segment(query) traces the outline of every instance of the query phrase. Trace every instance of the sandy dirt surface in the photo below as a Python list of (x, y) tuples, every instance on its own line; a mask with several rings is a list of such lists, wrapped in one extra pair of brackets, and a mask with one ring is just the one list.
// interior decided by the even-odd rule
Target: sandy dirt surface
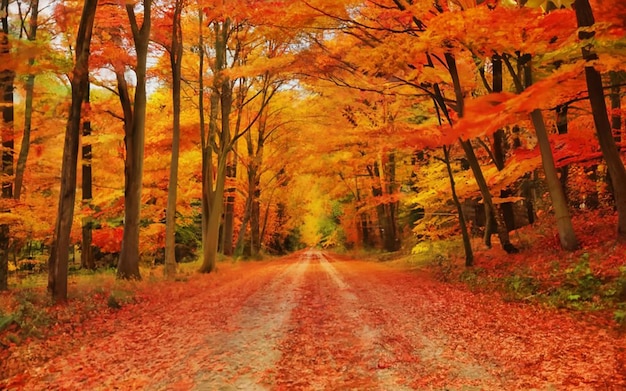
[(555, 390), (625, 390), (624, 339), (564, 314), (529, 306), (503, 302), (499, 297), (477, 294), (432, 280), (419, 273), (372, 262), (358, 261), (310, 250), (291, 257), (229, 271), (207, 283), (201, 277), (180, 285), (178, 293), (156, 302), (151, 301), (123, 308), (117, 316), (96, 321), (110, 323), (110, 335), (96, 339), (78, 335), (65, 336), (74, 340), (68, 352), (45, 363), (31, 366), (25, 373), (0, 382), (0, 388), (38, 390), (372, 390), (492, 390), (515, 389)]

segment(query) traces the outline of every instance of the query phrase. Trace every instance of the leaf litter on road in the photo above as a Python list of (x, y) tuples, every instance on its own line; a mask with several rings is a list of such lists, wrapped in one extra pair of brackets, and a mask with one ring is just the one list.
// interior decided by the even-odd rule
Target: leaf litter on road
[(613, 332), (554, 310), (502, 301), (498, 296), (471, 292), (462, 287), (441, 283), (423, 274), (382, 264), (326, 255), (316, 250), (277, 260), (224, 266), (217, 275), (195, 276), (185, 283), (165, 283), (141, 288), (141, 300), (87, 320), (47, 340), (16, 347), (9, 357), (16, 361), (29, 349), (54, 348), (56, 356), (44, 360), (30, 359), (24, 373), (13, 375), (0, 382), (0, 386), (12, 390), (137, 389), (160, 390), (337, 390), (411, 390), (594, 389), (617, 390), (626, 388), (624, 369), (624, 339)]

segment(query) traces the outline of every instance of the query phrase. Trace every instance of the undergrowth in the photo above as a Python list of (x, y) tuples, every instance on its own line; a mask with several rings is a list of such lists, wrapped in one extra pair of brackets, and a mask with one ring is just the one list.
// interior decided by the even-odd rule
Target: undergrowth
[[(143, 300), (138, 292), (149, 285), (163, 282), (162, 267), (141, 267), (142, 281), (128, 281), (116, 280), (115, 269), (85, 270), (71, 271), (68, 280), (68, 299), (66, 303), (54, 304), (46, 290), (47, 275), (40, 273), (24, 276), (13, 282), (11, 290), (0, 295), (0, 349), (20, 344), (28, 339), (41, 339), (64, 331), (64, 327), (75, 324), (96, 316), (104, 311), (114, 311)], [(178, 264), (176, 281), (185, 281), (199, 269), (199, 262)]]
[(463, 251), (448, 241), (421, 244), (414, 249), (419, 257), (429, 258), (429, 268), (437, 279), (447, 282), (460, 282), (473, 291), (494, 292), (501, 294), (504, 300), (529, 303), (536, 303), (558, 309), (602, 315), (611, 324), (626, 329), (626, 245), (615, 242), (613, 215), (591, 214), (586, 213), (573, 217), (577, 235), (582, 244), (581, 249), (573, 252), (567, 252), (560, 249), (557, 236), (549, 226), (549, 222), (533, 227), (526, 227), (512, 234), (515, 243), (522, 251), (518, 254), (507, 254), (498, 247), (497, 240), (492, 249), (487, 249), (477, 237), (473, 242), (475, 265), (469, 268), (464, 267)]

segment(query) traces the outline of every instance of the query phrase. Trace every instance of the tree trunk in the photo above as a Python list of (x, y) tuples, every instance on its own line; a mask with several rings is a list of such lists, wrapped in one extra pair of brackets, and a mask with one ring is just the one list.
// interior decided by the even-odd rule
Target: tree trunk
[[(613, 136), (619, 153), (621, 151), (622, 131), (621, 100), (621, 82), (624, 78), (625, 72), (610, 72), (611, 92), (610, 96), (612, 116), (611, 117), (611, 124)], [(610, 173), (607, 171), (605, 178), (609, 194), (614, 206), (615, 204), (615, 194)]]
[(235, 213), (234, 209), (236, 197), (236, 186), (237, 164), (237, 160), (235, 154), (231, 152), (229, 162), (226, 168), (226, 182), (228, 183), (228, 187), (225, 191), (226, 195), (224, 210), (225, 210), (224, 215), (223, 239), (222, 250), (224, 255), (229, 256), (233, 255), (234, 218)]
[(260, 253), (261, 243), (261, 230), (260, 225), (261, 221), (260, 210), (260, 200), (259, 200), (261, 191), (259, 187), (259, 176), (257, 170), (258, 168), (253, 171), (253, 191), (251, 205), (252, 205), (250, 222), (251, 230), (251, 256), (256, 256)]
[[(401, 241), (399, 235), (397, 221), (397, 217), (398, 201), (393, 202), (389, 202), (385, 204), (385, 209), (388, 234), (387, 235), (387, 242), (386, 247), (389, 252), (398, 251), (401, 246)], [(397, 190), (396, 175), (396, 158), (395, 153), (393, 151), (387, 154), (387, 162), (384, 164), (383, 169), (385, 174), (386, 192), (389, 196), (395, 194)]]
[[(473, 172), (474, 177), (483, 197), (485, 211), (486, 225), (487, 225), (492, 218), (495, 220), (495, 225), (502, 248), (508, 253), (517, 253), (519, 250), (511, 243), (506, 225), (504, 219), (503, 214), (495, 208), (487, 183), (475, 154), (474, 150), (469, 140), (459, 140)], [(487, 238), (490, 234), (489, 230), (486, 226), (485, 233), (485, 241), (486, 245), (490, 246), (491, 242)]]
[[(20, 151), (17, 162), (15, 177), (14, 192), (14, 198), (19, 201), (23, 185), (23, 181), (25, 169), (29, 152), (32, 121), (34, 88), (36, 75), (31, 73), (27, 76), (25, 90), (26, 94), (25, 101), (24, 128)], [(34, 42), (36, 39), (38, 24), (39, 0), (31, 0), (31, 15), (29, 24), (28, 41)], [(32, 57), (29, 60), (29, 67), (32, 67), (35, 63), (36, 58)]]
[[(2, 181), (2, 198), (5, 199), (13, 198), (13, 184), (9, 179), (13, 174), (14, 131), (13, 126), (14, 119), (13, 92), (15, 73), (10, 69), (5, 69), (0, 72), (0, 94), (2, 94), (2, 109), (3, 118), (0, 133), (3, 148), (1, 168), (3, 178)], [(10, 229), (8, 224), (2, 224), (0, 227), (0, 291), (8, 289), (8, 270), (10, 239)], [(10, 49), (8, 15), (8, 8), (9, 0), (2, 0), (0, 10), (1, 14), (0, 21), (2, 25), (2, 31), (0, 39), (0, 54), (7, 56), (10, 54)], [(8, 210), (2, 210), (2, 212), (8, 212)]]
[[(561, 247), (566, 250), (571, 251), (577, 249), (579, 245), (574, 232), (563, 189), (559, 180), (543, 116), (540, 110), (536, 109), (530, 115), (532, 121), (535, 129), (542, 159), (542, 164), (546, 181), (552, 202), (555, 214), (557, 228)], [(516, 72), (507, 57), (505, 62), (513, 79), (517, 92), (520, 93), (526, 88), (532, 85), (532, 81), (531, 56), (527, 54), (518, 58), (518, 69)]]
[(579, 246), (578, 242), (575, 235), (563, 189), (559, 180), (547, 132), (541, 111), (537, 109), (531, 113), (531, 118), (535, 129), (542, 158), (542, 163), (556, 218), (556, 223), (561, 245), (563, 249), (570, 251), (576, 250)]
[(611, 124), (613, 135), (618, 151), (621, 151), (622, 131), (621, 99), (621, 89), (620, 85), (622, 78), (620, 75), (625, 75), (626, 73), (610, 72), (611, 88), (611, 97), (610, 95), (612, 113), (611, 118)]
[(97, 0), (86, 0), (83, 7), (76, 44), (76, 61), (72, 74), (71, 80), (72, 100), (66, 129), (61, 176), (61, 185), (53, 245), (51, 251), (49, 262), (49, 290), (56, 301), (63, 301), (67, 299), (67, 267), (69, 254), (70, 236), (73, 219), (76, 190), (77, 165), (82, 105), (88, 90), (89, 80), (89, 50), (97, 5)]
[[(487, 246), (491, 245), (490, 241), (491, 219), (494, 218), (497, 232), (502, 248), (508, 253), (515, 253), (519, 251), (510, 241), (504, 218), (501, 211), (495, 208), (492, 199), (487, 183), (470, 141), (459, 139), (473, 173), (474, 177), (482, 195), (485, 208), (486, 229), (485, 230), (485, 242)], [(448, 67), (453, 83), (455, 92), (457, 112), (459, 118), (464, 117), (464, 98), (454, 56), (446, 52), (445, 56)]]
[(121, 251), (117, 269), (117, 277), (123, 279), (141, 279), (139, 268), (139, 232), (144, 152), (147, 97), (146, 90), (146, 79), (147, 57), (151, 23), (151, 10), (152, 0), (144, 0), (143, 4), (144, 12), (141, 28), (138, 26), (134, 10), (134, 4), (125, 4), (130, 23), (137, 55), (137, 65), (135, 69), (137, 81), (134, 99), (131, 131), (126, 133), (125, 192), (125, 207), (124, 228)]
[(217, 176), (213, 199), (210, 205), (210, 211), (207, 223), (206, 241), (203, 245), (203, 262), (199, 271), (202, 273), (208, 273), (213, 272), (216, 268), (217, 252), (219, 241), (219, 230), (222, 218), (223, 199), (225, 182), (226, 159), (224, 155), (218, 158)]
[[(556, 123), (558, 134), (567, 134), (568, 130), (568, 105), (560, 105), (556, 107)], [(563, 165), (559, 170), (560, 174), (560, 178), (561, 184), (564, 190), (564, 194), (567, 202), (568, 200), (568, 193), (567, 191), (568, 187), (569, 165)]]
[[(87, 119), (83, 121), (82, 142), (82, 201), (84, 206), (91, 207), (92, 193), (92, 144), (87, 139), (91, 134), (91, 121)], [(93, 219), (89, 216), (83, 218), (82, 225), (82, 240), (81, 263), (81, 268), (92, 270), (95, 269), (95, 264), (92, 245), (92, 233)], [(84, 101), (87, 107), (90, 103), (90, 89), (88, 80)]]
[(166, 278), (171, 279), (175, 278), (176, 270), (175, 245), (177, 191), (180, 142), (181, 89), (181, 67), (183, 54), (181, 16), (183, 5), (183, 0), (176, 0), (173, 18), (172, 35), (172, 41), (170, 51), (170, 60), (172, 72), (173, 129), (172, 134), (172, 150), (169, 181), (166, 215), (166, 234), (164, 274)]
[[(384, 250), (390, 252), (397, 251), (399, 248), (400, 242), (397, 236), (396, 217), (395, 207), (394, 203), (384, 202), (377, 201), (376, 210), (379, 228), (379, 232), (383, 247)], [(383, 196), (385, 192), (381, 182), (380, 168), (378, 162), (375, 162), (373, 166), (368, 166), (368, 170), (370, 177), (373, 181), (372, 190), (372, 194), (375, 199)], [(391, 164), (395, 164), (391, 158)], [(391, 190), (391, 187), (386, 190)], [(393, 186), (391, 183), (389, 186)]]
[[(626, 170), (622, 161), (612, 133), (611, 124), (608, 117), (601, 76), (599, 71), (591, 63), (599, 58), (594, 51), (591, 43), (582, 48), (583, 59), (590, 63), (585, 68), (585, 74), (597, 137), (611, 177), (615, 199), (615, 204), (618, 216), (618, 238), (621, 242), (626, 240)], [(595, 21), (589, 0), (576, 0), (573, 5), (576, 12), (578, 26), (581, 28), (594, 26)], [(581, 30), (578, 37), (582, 40), (591, 39), (596, 35), (594, 31)]]
[(454, 177), (450, 161), (450, 147), (443, 146), (444, 156), (443, 163), (445, 163), (450, 182), (453, 201), (459, 215), (459, 222), (461, 230), (465, 253), (465, 266), (469, 267), (473, 266), (473, 254), (470, 237), (467, 227), (461, 204), (457, 195), (455, 185)]
[[(574, 231), (564, 191), (559, 180), (549, 139), (543, 116), (540, 110), (536, 109), (530, 115), (536, 133), (542, 159), (542, 164), (546, 181), (551, 198), (555, 214), (557, 229), (559, 236), (561, 247), (566, 250), (573, 251), (580, 247)], [(524, 80), (527, 88), (533, 83), (532, 78), (531, 62), (529, 61), (523, 65), (524, 75)]]
[(234, 253), (238, 256), (244, 254), (244, 246), (243, 246), (246, 235), (247, 228), (250, 220), (251, 214), (252, 204), (251, 206), (252, 200), (251, 196), (246, 198), (246, 204), (243, 217), (241, 226), (238, 234)]
[[(206, 231), (203, 235), (203, 262), (200, 269), (201, 273), (209, 273), (215, 270), (219, 240), (219, 234), (223, 211), (227, 156), (231, 149), (230, 115), (233, 101), (232, 93), (233, 87), (231, 81), (222, 71), (227, 67), (227, 43), (230, 26), (230, 20), (215, 24), (215, 57), (214, 82), (211, 109), (211, 123), (209, 139), (216, 137), (219, 141), (217, 157), (218, 162), (215, 174), (215, 190), (212, 185), (212, 161), (206, 161), (209, 166), (206, 190), (207, 207), (209, 216), (206, 222)], [(217, 130), (218, 101), (221, 117), (221, 129)], [(207, 145), (211, 148), (210, 139)]]
[[(506, 160), (506, 154), (508, 149), (508, 145), (504, 129), (498, 129), (493, 136), (493, 148), (494, 163), (499, 172), (505, 168)], [(495, 94), (503, 91), (503, 65), (501, 56), (495, 54), (492, 59), (493, 67), (493, 77), (492, 90)], [(508, 202), (499, 205), (507, 232), (515, 229), (515, 217), (513, 203)], [(503, 189), (500, 193), (500, 198), (506, 198), (512, 195), (511, 189)], [(530, 200), (526, 200), (526, 202), (530, 202)]]

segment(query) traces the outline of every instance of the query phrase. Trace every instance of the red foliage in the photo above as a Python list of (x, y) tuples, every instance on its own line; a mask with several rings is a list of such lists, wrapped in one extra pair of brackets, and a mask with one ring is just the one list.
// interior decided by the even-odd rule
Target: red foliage
[(570, 315), (534, 306), (503, 302), (497, 295), (476, 294), (460, 286), (438, 283), (426, 275), (382, 264), (334, 258), (329, 261), (314, 251), (293, 258), (264, 263), (220, 264), (217, 274), (192, 276), (187, 283), (166, 282), (138, 286), (135, 302), (115, 311), (104, 306), (106, 295), (94, 295), (98, 316), (81, 319), (80, 299), (49, 309), (57, 319), (47, 332), (48, 339), (11, 347), (0, 356), (10, 377), (0, 384), (0, 388), (42, 390), (53, 384), (59, 389), (214, 389), (228, 387), (245, 390), (261, 385), (276, 389), (433, 389), (473, 387), (486, 390), (517, 389), (621, 389), (626, 386), (624, 363), (625, 341), (599, 325), (573, 319)]
[(102, 252), (109, 253), (116, 253), (120, 251), (124, 228), (121, 226), (119, 227), (104, 227), (93, 231), (92, 236), (92, 244), (100, 248)]

